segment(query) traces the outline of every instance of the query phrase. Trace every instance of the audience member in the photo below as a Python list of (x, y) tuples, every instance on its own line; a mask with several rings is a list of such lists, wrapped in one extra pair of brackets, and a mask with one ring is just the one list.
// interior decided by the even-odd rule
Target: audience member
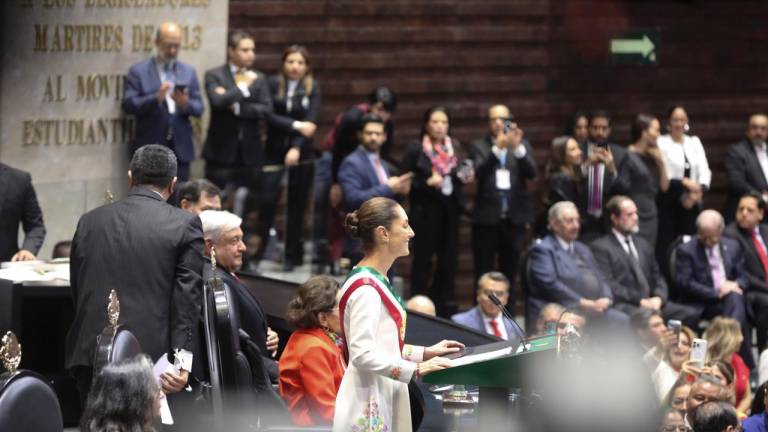
[(675, 343), (667, 345), (663, 357), (652, 374), (652, 378), (657, 395), (660, 400), (664, 400), (668, 395), (674, 384), (682, 374), (684, 361), (688, 360), (692, 341), (696, 336), (693, 330), (683, 325), (680, 333), (679, 340)]
[(690, 377), (686, 374), (681, 374), (675, 382), (665, 398), (662, 400), (661, 407), (669, 407), (678, 410), (683, 416), (685, 413), (685, 402), (690, 391), (691, 383), (688, 379)]
[(279, 386), (281, 396), (285, 399), (295, 425), (307, 425), (331, 424), (334, 414), (336, 395), (344, 373), (345, 365), (340, 349), (341, 339), (341, 328), (339, 314), (339, 283), (332, 278), (327, 276), (314, 276), (299, 287), (297, 294), (289, 303), (286, 315), (288, 323), (296, 329), (290, 337), (281, 356), (279, 364)]
[[(463, 187), (465, 183), (474, 180), (471, 172), (459, 171), (462, 153), (460, 143), (450, 136), (450, 118), (446, 108), (441, 106), (432, 106), (425, 112), (420, 137), (409, 145), (403, 163), (404, 171), (413, 173), (410, 195), (410, 220), (413, 227), (420, 235), (413, 240), (413, 255), (411, 275), (411, 292), (415, 294), (425, 294), (435, 302), (438, 315), (445, 316), (453, 308), (455, 275), (457, 266), (459, 225), (459, 217), (464, 211)], [(436, 262), (433, 269), (433, 256)]]
[(761, 195), (764, 201), (768, 199), (768, 152), (766, 148), (766, 140), (768, 136), (768, 116), (763, 113), (751, 114), (746, 134), (746, 138), (728, 149), (725, 159), (725, 168), (728, 181), (728, 196), (725, 208), (725, 218), (730, 222), (736, 213), (737, 204), (742, 196), (749, 192), (753, 192)]
[(604, 206), (611, 196), (618, 194), (628, 194), (630, 190), (630, 180), (625, 165), (627, 149), (609, 142), (611, 130), (610, 116), (606, 111), (596, 110), (591, 113), (589, 119), (589, 138), (587, 144), (581, 146), (582, 154), (586, 156), (585, 166), (586, 194), (586, 210), (582, 217), (581, 237), (583, 242), (588, 243), (606, 232), (605, 221), (603, 217)]
[(409, 299), (406, 303), (406, 308), (410, 311), (415, 311), (430, 316), (436, 316), (436, 308), (434, 302), (426, 296), (422, 295), (415, 295)]
[(667, 112), (668, 126), (668, 133), (659, 137), (657, 144), (664, 157), (667, 175), (670, 181), (669, 189), (659, 197), (659, 220), (664, 221), (659, 227), (656, 247), (658, 260), (666, 260), (669, 246), (678, 236), (695, 234), (695, 220), (700, 211), (704, 192), (709, 188), (712, 176), (700, 138), (686, 134), (689, 130), (688, 116), (683, 106), (675, 105)]
[[(44, 225), (42, 212), (39, 206), (34, 188), (32, 184), (30, 174), (4, 164), (0, 162), (0, 196), (3, 200), (0, 210), (0, 262), (9, 261), (26, 261), (35, 260), (37, 254), (45, 239), (46, 230)], [(25, 235), (24, 241), (20, 248), (18, 244), (19, 228), (20, 223)]]
[(749, 384), (750, 369), (746, 365), (743, 359), (737, 352), (742, 344), (743, 338), (739, 322), (731, 318), (715, 317), (709, 324), (703, 335), (708, 342), (708, 356), (711, 361), (719, 361), (729, 364), (733, 369), (733, 379), (729, 380), (733, 383), (735, 399), (734, 403), (738, 410), (746, 413), (751, 402), (751, 390)]
[(52, 254), (52, 259), (62, 259), (64, 258), (69, 259), (71, 254), (71, 241), (67, 240), (65, 241), (61, 241), (56, 244), (53, 249)]
[(727, 402), (728, 396), (727, 389), (721, 385), (718, 379), (709, 375), (702, 375), (693, 383), (685, 403), (685, 408), (686, 412), (685, 416), (686, 424), (691, 428), (697, 410), (700, 406), (708, 402)]
[(180, 392), (186, 386), (193, 364), (193, 355), (197, 350), (197, 336), (202, 298), (201, 272), (203, 264), (203, 235), (200, 218), (166, 203), (176, 187), (176, 157), (169, 148), (159, 145), (147, 145), (136, 150), (130, 163), (128, 174), (130, 190), (125, 198), (90, 211), (80, 218), (71, 246), (70, 282), (75, 308), (75, 317), (66, 339), (66, 366), (74, 373), (82, 399), (87, 396), (92, 380), (92, 369), (97, 337), (108, 323), (105, 305), (111, 290), (115, 290), (120, 301), (120, 323), (131, 329), (144, 351), (155, 361), (166, 353), (174, 352), (180, 367), (179, 374), (167, 372), (160, 380), (165, 393)]
[(661, 424), (657, 432), (688, 432), (688, 429), (685, 423), (683, 415), (679, 410), (672, 408), (666, 408), (663, 413)]
[(531, 316), (536, 316), (541, 307), (550, 302), (556, 302), (567, 307), (578, 308), (591, 316), (604, 317), (603, 321), (621, 324), (628, 324), (628, 315), (612, 307), (612, 294), (589, 249), (586, 245), (577, 240), (580, 226), (578, 210), (572, 202), (562, 201), (552, 206), (549, 211), (549, 225), (552, 233), (533, 246), (529, 251), (530, 283), (530, 292), (528, 298), (528, 307), (535, 311)]
[(570, 136), (574, 138), (580, 146), (586, 145), (589, 137), (589, 116), (584, 112), (578, 111), (571, 117), (570, 117), (564, 131), (564, 135)]
[[(541, 310), (537, 318), (535, 325), (535, 335), (543, 335), (556, 334), (559, 320), (565, 309), (563, 306), (557, 303), (547, 303)], [(529, 334), (531, 329), (526, 326), (527, 331)]]
[(726, 227), (724, 234), (738, 241), (744, 254), (744, 269), (749, 282), (745, 295), (747, 306), (756, 328), (758, 353), (767, 347), (768, 338), (768, 227), (760, 222), (763, 218), (765, 207), (765, 202), (760, 194), (753, 192), (749, 192), (740, 199), (736, 213), (736, 220)]
[(149, 357), (143, 354), (134, 358), (105, 365), (99, 374), (95, 377), (80, 423), (80, 430), (84, 432), (129, 432), (155, 432), (159, 427), (161, 399), (165, 397), (153, 373), (153, 365)]
[(221, 199), (221, 190), (214, 184), (206, 179), (198, 179), (182, 183), (179, 187), (178, 193), (179, 207), (186, 211), (197, 215), (206, 210), (221, 210), (222, 206)]
[(696, 308), (673, 302), (668, 300), (668, 289), (655, 258), (653, 248), (646, 239), (638, 235), (638, 209), (632, 199), (622, 195), (616, 195), (609, 200), (605, 207), (605, 214), (610, 219), (611, 231), (593, 242), (590, 246), (602, 274), (613, 293), (613, 306), (628, 314), (641, 307), (660, 311), (665, 319), (677, 319), (694, 328), (698, 323), (700, 313)]
[(736, 432), (741, 430), (739, 420), (733, 406), (725, 402), (707, 402), (698, 407), (694, 415), (692, 426), (694, 432)]
[[(729, 403), (734, 404), (736, 400), (735, 389), (735, 375), (734, 368), (727, 362), (720, 360), (714, 360), (707, 363), (705, 367), (701, 369), (701, 374), (711, 375), (717, 378), (720, 382), (728, 391), (728, 399)], [(737, 414), (741, 420), (742, 417), (746, 418), (746, 414), (745, 414), (750, 407), (751, 397), (746, 402), (742, 399), (741, 408), (737, 408)]]
[(285, 173), (287, 176), (287, 187), (285, 235), (285, 261), (283, 266), (285, 271), (291, 271), (295, 265), (302, 265), (304, 256), (302, 235), (309, 194), (312, 186), (314, 153), (313, 142), (320, 111), (321, 94), (319, 83), (313, 76), (309, 52), (305, 47), (298, 45), (291, 45), (283, 53), (281, 71), (269, 78), (269, 87), (273, 104), (273, 110), (268, 116), (268, 131), (265, 152), (267, 165), (283, 165), (285, 169), (264, 171), (262, 194), (263, 205), (260, 214), (260, 236), (267, 239), (275, 218), (275, 212), (282, 188), (281, 182)]
[[(206, 161), (205, 176), (224, 191), (227, 196), (231, 195), (237, 187), (245, 186), (254, 197), (258, 194), (261, 170), (264, 160), (260, 124), (273, 109), (266, 77), (261, 71), (251, 69), (256, 55), (254, 38), (243, 30), (229, 31), (227, 38), (227, 64), (205, 71), (205, 90), (211, 109), (210, 122), (202, 154)], [(248, 213), (249, 205), (242, 214)]]
[[(710, 319), (718, 315), (723, 315), (735, 319), (740, 323), (743, 335), (751, 335), (750, 325), (747, 321), (746, 309), (743, 292), (749, 285), (744, 269), (742, 252), (737, 241), (721, 235), (724, 229), (724, 223), (720, 214), (713, 210), (705, 210), (696, 218), (697, 237), (686, 243), (681, 244), (676, 248), (675, 271), (675, 281), (682, 291), (683, 300), (685, 304), (696, 308), (701, 318)], [(754, 366), (754, 360), (751, 355), (749, 339), (745, 336), (740, 352), (747, 365)]]
[(536, 178), (536, 165), (530, 145), (507, 107), (503, 105), (494, 105), (488, 110), (489, 130), (485, 137), (475, 140), (469, 148), (470, 157), (473, 162), (477, 186), (472, 217), (472, 247), (474, 262), (474, 272), (476, 280), (489, 271), (498, 270), (505, 274), (512, 284), (512, 299), (514, 299), (514, 287), (520, 255), (526, 235), (526, 226), (533, 221), (533, 211), (526, 181)]
[[(392, 171), (382, 159), (380, 153), (382, 143), (386, 140), (385, 125), (384, 119), (374, 114), (370, 114), (362, 117), (359, 138), (361, 145), (345, 159), (339, 170), (338, 180), (343, 191), (344, 207), (349, 211), (359, 208), (365, 201), (375, 197), (402, 198), (410, 192), (412, 173), (407, 173), (400, 176), (392, 176)], [(348, 239), (345, 243), (345, 255), (355, 261), (360, 258), (361, 253), (357, 245)]]
[(644, 353), (643, 359), (647, 366), (652, 370), (656, 368), (661, 360), (667, 348), (672, 344), (676, 343), (676, 336), (674, 332), (667, 328), (661, 315), (661, 311), (640, 307), (633, 311), (630, 316), (630, 323)]
[(134, 140), (130, 149), (130, 154), (140, 147), (147, 144), (162, 144), (174, 151), (178, 161), (178, 179), (183, 182), (189, 179), (191, 161), (195, 159), (192, 126), (189, 117), (202, 117), (204, 107), (196, 72), (192, 66), (177, 60), (179, 50), (182, 43), (182, 29), (178, 24), (171, 22), (163, 22), (157, 30), (155, 43), (157, 50), (156, 56), (133, 65), (126, 76), (122, 106), (123, 110), (135, 117), (135, 127)]
[(658, 226), (657, 198), (660, 192), (666, 192), (669, 187), (669, 179), (667, 175), (664, 158), (657, 144), (660, 131), (660, 123), (656, 118), (646, 114), (638, 114), (632, 125), (631, 132), (632, 142), (629, 146), (629, 150), (627, 164), (630, 182), (629, 195), (635, 202), (638, 208), (639, 222), (639, 229), (637, 234), (647, 240), (654, 252), (655, 250)]
[(466, 311), (451, 316), (451, 320), (457, 323), (481, 332), (493, 335), (504, 340), (512, 340), (517, 334), (513, 324), (504, 318), (501, 310), (490, 298), (490, 294), (495, 295), (505, 306), (509, 299), (509, 281), (503, 273), (493, 271), (482, 275), (477, 283), (478, 287), (476, 298), (478, 305)]
[(768, 431), (768, 412), (766, 412), (766, 408), (768, 405), (768, 393), (766, 390), (768, 387), (768, 383), (763, 383), (757, 388), (750, 412), (750, 417), (744, 420), (742, 424), (744, 432), (764, 432)]
[(581, 214), (586, 214), (587, 200), (585, 179), (582, 169), (582, 151), (578, 142), (570, 136), (561, 136), (553, 139), (546, 168), (542, 198), (544, 211), (537, 222), (537, 234), (546, 236), (547, 220), (547, 211), (554, 203), (562, 201), (570, 201), (576, 204)]
[(243, 263), (243, 254), (246, 248), (243, 242), (242, 219), (230, 212), (209, 210), (201, 213), (200, 217), (204, 234), (206, 263), (204, 267), (203, 277), (206, 281), (213, 277), (210, 260), (211, 251), (215, 249), (217, 270), (216, 274), (230, 289), (232, 306), (236, 310), (240, 323), (240, 328), (247, 333), (263, 355), (263, 363), (273, 381), (277, 380), (278, 371), (276, 362), (267, 355), (276, 353), (278, 341), (277, 334), (268, 327), (267, 316), (259, 301), (238, 278), (235, 273), (240, 269)]
[(566, 309), (561, 314), (557, 324), (557, 335), (562, 336), (566, 333), (569, 327), (576, 331), (581, 335), (583, 335), (587, 324), (587, 319), (585, 315), (581, 310), (575, 309)]

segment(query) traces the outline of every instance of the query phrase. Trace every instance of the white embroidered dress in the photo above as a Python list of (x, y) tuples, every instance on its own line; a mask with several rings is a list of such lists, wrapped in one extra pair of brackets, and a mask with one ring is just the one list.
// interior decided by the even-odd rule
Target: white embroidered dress
[(353, 272), (342, 287), (342, 300), (345, 293), (359, 279), (367, 279), (364, 284), (356, 288), (349, 295), (344, 307), (343, 326), (349, 354), (349, 363), (337, 394), (333, 427), (333, 432), (394, 432), (407, 432), (412, 430), (408, 389), (407, 385), (416, 370), (416, 362), (422, 362), (424, 348), (406, 345), (400, 350), (400, 328), (390, 312), (393, 306), (400, 315), (403, 329), (406, 321), (405, 311), (388, 287), (385, 279), (373, 269), (362, 267)]

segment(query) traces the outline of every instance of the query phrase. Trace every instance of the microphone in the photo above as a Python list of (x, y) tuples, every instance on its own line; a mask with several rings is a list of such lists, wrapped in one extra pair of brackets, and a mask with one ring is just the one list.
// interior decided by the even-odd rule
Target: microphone
[(512, 316), (507, 310), (498, 298), (493, 292), (489, 290), (485, 290), (485, 293), (489, 298), (501, 311), (503, 316), (509, 320), (513, 325), (521, 339), (523, 348), (523, 352), (528, 351), (526, 344), (526, 338), (525, 334), (522, 329)]

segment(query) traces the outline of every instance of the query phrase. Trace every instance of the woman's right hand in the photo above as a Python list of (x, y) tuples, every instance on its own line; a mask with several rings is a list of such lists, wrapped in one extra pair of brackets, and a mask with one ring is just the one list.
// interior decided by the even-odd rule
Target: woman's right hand
[(417, 368), (419, 376), (423, 376), (429, 373), (440, 370), (448, 368), (453, 366), (453, 362), (449, 359), (442, 357), (434, 357), (429, 360), (419, 363), (417, 363)]
[(438, 174), (438, 173), (434, 172), (431, 177), (430, 176), (427, 180), (427, 185), (436, 188), (442, 187), (441, 186), (443, 182), (443, 177)]
[(705, 367), (703, 368), (698, 367), (699, 362), (690, 360), (684, 360), (681, 366), (681, 374), (685, 374), (690, 375), (694, 377), (697, 377), (701, 375), (709, 372), (709, 369)]

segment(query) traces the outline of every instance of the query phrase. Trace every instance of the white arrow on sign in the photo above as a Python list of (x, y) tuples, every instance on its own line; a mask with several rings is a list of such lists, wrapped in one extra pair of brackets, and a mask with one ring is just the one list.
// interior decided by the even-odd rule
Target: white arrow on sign
[(655, 50), (655, 46), (652, 40), (648, 36), (644, 34), (642, 39), (615, 39), (611, 40), (611, 52), (614, 54), (639, 54), (646, 57)]

